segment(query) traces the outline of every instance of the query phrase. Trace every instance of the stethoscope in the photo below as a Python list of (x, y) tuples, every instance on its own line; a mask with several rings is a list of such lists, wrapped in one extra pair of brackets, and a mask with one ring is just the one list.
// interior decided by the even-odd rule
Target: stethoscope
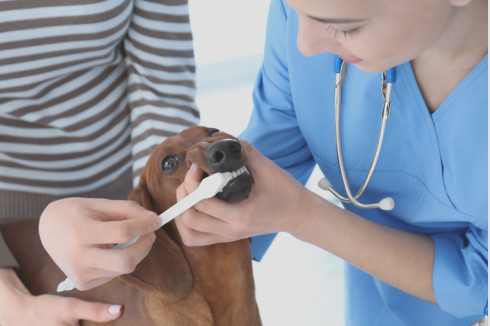
[[(376, 149), (372, 162), (365, 180), (357, 194), (353, 197), (350, 190), (344, 167), (340, 138), (340, 120), (341, 98), (341, 87), (345, 79), (347, 68), (347, 62), (343, 61), (340, 57), (336, 56), (335, 60), (334, 69), (336, 75), (335, 98), (335, 130), (337, 153), (338, 161), (342, 179), (348, 198), (345, 198), (332, 188), (331, 183), (325, 178), (320, 179), (318, 184), (320, 188), (330, 191), (334, 195), (340, 200), (345, 203), (351, 203), (360, 208), (367, 209), (379, 208), (383, 210), (390, 210), (394, 208), (394, 200), (389, 197), (382, 199), (379, 203), (371, 204), (363, 204), (356, 201), (363, 193), (369, 182), (375, 167), (380, 151), (383, 139), (387, 119), (390, 115), (391, 101), (391, 94), (393, 85), (396, 81), (396, 72), (395, 67), (383, 72), (382, 79), (381, 92), (385, 100), (382, 113), (382, 121)], [(488, 326), (488, 298), (484, 311), (484, 319), (469, 326)]]
[(343, 160), (340, 137), (340, 120), (341, 98), (341, 87), (346, 77), (347, 63), (337, 56), (335, 59), (334, 70), (336, 74), (335, 99), (335, 130), (337, 154), (341, 175), (345, 190), (348, 198), (345, 198), (332, 188), (331, 184), (326, 178), (322, 178), (318, 184), (320, 188), (329, 191), (344, 203), (351, 203), (360, 208), (367, 209), (379, 208), (383, 210), (389, 210), (393, 209), (395, 204), (393, 199), (389, 197), (382, 199), (379, 203), (367, 204), (362, 204), (356, 200), (362, 195), (370, 180), (378, 159), (385, 131), (386, 121), (390, 114), (392, 87), (396, 80), (396, 72), (395, 67), (383, 72), (382, 77), (381, 93), (385, 99), (382, 112), (382, 121), (376, 149), (370, 168), (364, 182), (356, 195), (352, 196), (350, 188), (345, 171)]

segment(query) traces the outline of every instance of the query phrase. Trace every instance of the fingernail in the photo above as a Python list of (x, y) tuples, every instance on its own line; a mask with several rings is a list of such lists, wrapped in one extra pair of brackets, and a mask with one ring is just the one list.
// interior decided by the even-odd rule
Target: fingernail
[(154, 219), (153, 224), (154, 229), (158, 229), (161, 225), (161, 222), (159, 218), (155, 218), (157, 219)]
[(144, 208), (144, 213), (149, 214), (156, 215), (156, 213), (152, 211), (145, 209)]
[(197, 166), (195, 163), (192, 163), (190, 167), (190, 169), (191, 169)]
[(119, 314), (121, 310), (122, 305), (112, 305), (108, 308), (108, 312), (111, 314)]

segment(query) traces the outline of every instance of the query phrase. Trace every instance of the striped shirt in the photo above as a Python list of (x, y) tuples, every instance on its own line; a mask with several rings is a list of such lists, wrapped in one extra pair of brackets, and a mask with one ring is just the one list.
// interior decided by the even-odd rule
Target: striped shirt
[[(132, 169), (132, 184), (136, 186), (143, 168), (153, 149), (165, 139), (199, 122), (199, 114), (194, 102), (195, 90), (195, 66), (191, 31), (189, 22), (187, 0), (20, 0), (8, 1), (0, 0), (0, 197), (0, 218), (11, 217), (13, 205), (30, 207), (32, 200), (20, 205), (14, 194), (41, 194), (53, 198), (82, 194), (91, 194), (114, 182)], [(0, 268), (2, 265), (2, 255), (0, 247)], [(31, 214), (32, 210), (27, 209), (26, 214)], [(34, 211), (38, 219), (39, 210)], [(8, 200), (12, 196), (17, 200)]]

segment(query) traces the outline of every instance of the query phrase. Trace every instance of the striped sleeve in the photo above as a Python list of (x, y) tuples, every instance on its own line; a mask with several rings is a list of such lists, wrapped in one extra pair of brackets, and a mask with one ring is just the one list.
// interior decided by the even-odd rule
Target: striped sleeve
[(128, 74), (128, 97), (131, 114), (131, 131), (133, 166), (133, 187), (137, 186), (139, 182), (139, 177), (150, 155), (156, 146), (168, 137), (175, 135), (187, 128), (199, 123), (199, 113), (194, 102), (195, 94), (195, 66), (192, 36), (189, 20), (189, 16), (187, 0), (136, 0), (134, 4), (132, 20), (126, 37), (124, 41), (124, 49), (126, 53), (126, 63)]

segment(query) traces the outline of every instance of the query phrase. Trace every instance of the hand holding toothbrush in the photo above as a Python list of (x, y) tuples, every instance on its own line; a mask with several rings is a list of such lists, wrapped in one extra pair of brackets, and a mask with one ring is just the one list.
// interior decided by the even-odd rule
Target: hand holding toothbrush
[[(289, 173), (264, 156), (247, 141), (241, 141), (247, 152), (247, 167), (254, 180), (252, 191), (246, 199), (235, 203), (227, 203), (217, 198), (210, 198), (199, 203), (182, 214), (175, 220), (184, 243), (189, 246), (200, 246), (223, 242), (229, 242), (257, 235), (282, 231), (293, 232), (300, 232), (310, 220), (306, 217), (313, 216), (308, 211), (316, 206), (311, 203), (319, 197), (309, 191)], [(199, 186), (203, 170), (194, 164), (188, 171), (184, 181), (177, 190), (177, 201), (185, 197)]]
[[(137, 264), (148, 254), (155, 239), (154, 231), (160, 227), (160, 221), (156, 213), (146, 210), (135, 202), (118, 200), (75, 198), (66, 198), (52, 203), (45, 209), (41, 217), (39, 228), (40, 236), (44, 247), (58, 266), (73, 282), (76, 288), (80, 290), (87, 290), (108, 282), (119, 275), (132, 272)], [(131, 240), (139, 236), (138, 241), (124, 250), (106, 250), (111, 248), (117, 243), (123, 243)], [(53, 234), (58, 235), (54, 239)]]
[[(199, 202), (205, 199), (211, 198), (224, 188), (229, 181), (237, 176), (228, 172), (226, 173), (217, 173), (201, 181), (198, 188), (187, 196), (183, 198), (177, 203), (158, 216), (158, 221), (159, 227), (161, 227)], [(68, 277), (67, 279), (59, 284), (57, 290), (58, 292), (67, 291), (74, 289), (75, 285)], [(123, 249), (132, 245), (138, 241), (138, 236), (129, 241), (120, 243), (111, 249)], [(128, 273), (135, 269), (132, 264), (131, 269)]]

